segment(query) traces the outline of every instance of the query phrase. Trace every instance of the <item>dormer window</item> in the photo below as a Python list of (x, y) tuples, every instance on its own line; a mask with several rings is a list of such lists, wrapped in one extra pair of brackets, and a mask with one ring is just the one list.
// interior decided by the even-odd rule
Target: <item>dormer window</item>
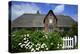
[(54, 22), (53, 21), (52, 19), (49, 19), (49, 22), (50, 24)]
[(46, 28), (44, 28), (46, 32), (53, 32), (55, 29), (56, 31), (57, 19), (52, 10), (51, 9), (45, 17), (43, 23), (44, 21), (44, 27)]

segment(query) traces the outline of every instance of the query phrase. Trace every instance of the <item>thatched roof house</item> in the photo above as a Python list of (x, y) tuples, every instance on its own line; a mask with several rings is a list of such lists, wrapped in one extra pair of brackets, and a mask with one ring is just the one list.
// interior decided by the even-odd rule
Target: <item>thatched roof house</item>
[[(25, 28), (23, 27), (28, 28), (44, 28), (45, 31), (48, 31), (50, 29), (51, 30), (52, 28), (52, 30), (56, 28), (59, 30), (59, 29), (63, 28), (67, 27), (65, 28), (70, 28), (72, 25), (73, 24), (76, 22), (69, 16), (59, 15), (55, 15), (52, 10), (49, 10), (48, 14), (47, 15), (43, 14), (39, 14), (39, 12), (36, 14), (24, 14), (17, 18), (13, 21), (12, 22), (11, 26), (13, 27), (11, 28)], [(51, 20), (52, 21), (49, 20), (50, 18)], [(49, 23), (49, 21), (50, 21), (50, 22)]]

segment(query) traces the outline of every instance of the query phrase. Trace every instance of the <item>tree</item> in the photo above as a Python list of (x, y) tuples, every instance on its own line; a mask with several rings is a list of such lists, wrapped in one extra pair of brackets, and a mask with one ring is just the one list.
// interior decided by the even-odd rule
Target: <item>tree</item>
[(78, 24), (76, 23), (71, 25), (73, 26), (71, 27), (72, 31), (72, 35), (77, 35), (78, 37)]

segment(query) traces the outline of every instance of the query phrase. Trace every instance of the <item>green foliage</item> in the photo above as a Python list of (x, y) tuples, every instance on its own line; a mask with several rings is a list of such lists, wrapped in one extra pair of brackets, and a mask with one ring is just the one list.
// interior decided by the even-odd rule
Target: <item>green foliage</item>
[(51, 50), (62, 49), (62, 44), (63, 42), (61, 36), (59, 32), (50, 32), (52, 33), (48, 33), (48, 40), (47, 38), (49, 49)]
[(24, 35), (27, 34), (31, 34), (33, 32), (29, 31), (23, 29), (21, 30), (15, 31), (11, 33), (11, 51), (14, 52), (25, 52), (27, 50), (23, 48), (23, 49), (18, 46), (18, 43), (23, 42)]
[(72, 30), (72, 35), (77, 35), (78, 37), (78, 27), (77, 23), (75, 24), (73, 24), (71, 28)]
[[(12, 45), (11, 44), (12, 52), (26, 52), (27, 51), (27, 52), (30, 52), (32, 49), (29, 49), (28, 48), (26, 49), (25, 47), (27, 43), (24, 45), (24, 42), (27, 41), (27, 39), (29, 39), (29, 41), (33, 46), (32, 48), (34, 48), (34, 51), (37, 51), (36, 48), (37, 43), (39, 45), (38, 48), (39, 50), (38, 51), (41, 51), (42, 50), (42, 51), (45, 51), (45, 50), (57, 50), (57, 49), (62, 49), (62, 43), (63, 41), (62, 41), (61, 34), (59, 32), (50, 32), (50, 33), (45, 33), (41, 31), (34, 31), (33, 33), (32, 31), (28, 31), (28, 30), (19, 30), (11, 33), (11, 43)], [(20, 43), (25, 46), (24, 47), (21, 47), (21, 45), (18, 44)], [(24, 41), (24, 38), (26, 38), (26, 40)], [(28, 34), (28, 37), (26, 36)]]
[(78, 27), (77, 22), (76, 24), (72, 24), (71, 29), (70, 31), (67, 31), (66, 35), (71, 36), (69, 37), (74, 37), (74, 35), (78, 36)]
[(40, 31), (34, 31), (34, 32), (31, 36), (31, 42), (32, 40), (35, 44), (38, 43), (42, 43), (46, 41), (47, 40), (43, 37), (44, 35), (44, 33)]
[(60, 32), (61, 37), (66, 37), (64, 36), (68, 35), (68, 31), (63, 30), (65, 31), (64, 32)]

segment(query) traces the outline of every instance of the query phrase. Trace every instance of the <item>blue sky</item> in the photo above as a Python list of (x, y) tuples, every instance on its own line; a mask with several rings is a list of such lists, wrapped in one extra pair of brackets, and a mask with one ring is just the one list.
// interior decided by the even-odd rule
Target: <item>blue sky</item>
[(72, 19), (75, 19), (73, 20), (78, 21), (77, 17), (78, 19), (78, 6), (76, 5), (60, 4), (56, 4), (44, 3), (37, 3), (27, 2), (13, 1), (11, 7), (11, 15), (12, 13), (11, 18), (13, 20), (25, 13), (27, 13), (36, 14), (38, 10), (40, 13), (41, 14), (47, 14), (49, 10), (53, 10), (54, 14), (57, 15), (66, 15), (72, 17)]

